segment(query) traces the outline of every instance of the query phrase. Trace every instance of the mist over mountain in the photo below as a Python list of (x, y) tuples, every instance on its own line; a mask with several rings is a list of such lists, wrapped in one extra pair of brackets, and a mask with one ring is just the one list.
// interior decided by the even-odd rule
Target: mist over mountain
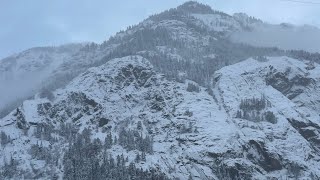
[(284, 23), (279, 25), (270, 25), (266, 24), (258, 26), (253, 29), (249, 31), (242, 31), (236, 32), (231, 35), (231, 39), (236, 42), (246, 43), (254, 46), (271, 47), (276, 47), (287, 50), (303, 50), (314, 53), (320, 53), (320, 30), (316, 27), (306, 25), (302, 26), (296, 26)]
[(1, 145), (0, 156), (0, 179), (153, 179), (157, 180), (172, 179), (320, 179), (320, 115), (320, 56), (318, 46), (319, 29), (309, 26), (297, 26), (286, 24), (272, 25), (242, 13), (231, 15), (213, 9), (207, 5), (191, 1), (172, 9), (151, 16), (140, 23), (116, 34), (100, 44), (92, 43), (70, 44), (54, 47), (45, 47), (33, 48), (7, 58), (0, 60), (0, 138)]

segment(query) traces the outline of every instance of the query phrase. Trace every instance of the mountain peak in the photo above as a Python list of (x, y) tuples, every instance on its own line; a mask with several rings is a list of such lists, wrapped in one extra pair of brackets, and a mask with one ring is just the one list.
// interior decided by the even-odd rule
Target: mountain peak
[(192, 13), (209, 14), (214, 12), (214, 10), (208, 5), (203, 4), (196, 1), (189, 1), (185, 3), (177, 7), (179, 8), (176, 9), (180, 10), (187, 11), (185, 12)]

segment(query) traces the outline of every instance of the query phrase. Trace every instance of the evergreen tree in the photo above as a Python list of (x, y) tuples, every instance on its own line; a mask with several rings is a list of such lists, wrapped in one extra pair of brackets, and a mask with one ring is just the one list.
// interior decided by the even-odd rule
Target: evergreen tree
[(112, 147), (113, 143), (111, 132), (109, 133), (108, 133), (107, 137), (105, 139), (105, 148), (110, 149)]
[(135, 159), (136, 164), (137, 163), (141, 161), (141, 158), (139, 153), (137, 153)]
[(1, 145), (4, 146), (8, 143), (10, 142), (10, 137), (5, 134), (5, 132), (1, 131), (0, 135), (1, 141)]
[(141, 160), (145, 162), (146, 160), (146, 154), (147, 153), (143, 152), (142, 151)]

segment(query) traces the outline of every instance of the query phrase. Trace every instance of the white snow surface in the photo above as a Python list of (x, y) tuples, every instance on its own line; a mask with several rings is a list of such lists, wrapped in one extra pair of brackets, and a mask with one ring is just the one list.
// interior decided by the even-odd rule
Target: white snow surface
[[(190, 173), (194, 179), (217, 179), (217, 174), (215, 166), (215, 156), (220, 156), (221, 164), (230, 167), (241, 164), (251, 169), (259, 169), (260, 173), (253, 171), (253, 177), (260, 179), (276, 178), (280, 179), (288, 176), (285, 168), (268, 172), (256, 162), (246, 157), (247, 152), (259, 157), (259, 153), (255, 149), (243, 150), (250, 141), (262, 142), (269, 153), (281, 156), (284, 167), (288, 163), (295, 163), (308, 167), (302, 172), (307, 177), (311, 172), (319, 176), (320, 168), (319, 157), (307, 140), (288, 122), (287, 118), (294, 118), (300, 121), (311, 121), (319, 125), (319, 116), (317, 116), (319, 105), (310, 103), (311, 100), (319, 99), (319, 94), (316, 88), (319, 78), (319, 64), (312, 70), (306, 70), (305, 62), (285, 57), (268, 57), (267, 61), (261, 62), (254, 59), (249, 59), (240, 63), (223, 68), (215, 74), (214, 97), (210, 96), (204, 88), (200, 87), (200, 92), (186, 92), (187, 83), (180, 83), (169, 81), (162, 75), (156, 73), (148, 60), (138, 56), (129, 56), (124, 58), (114, 59), (99, 67), (91, 68), (76, 78), (65, 88), (54, 91), (55, 99), (52, 103), (46, 99), (38, 98), (26, 101), (19, 108), (30, 128), (27, 134), (17, 127), (18, 120), (15, 111), (0, 120), (0, 131), (3, 131), (12, 138), (12, 142), (0, 150), (0, 160), (11, 156), (19, 161), (21, 169), (28, 170), (32, 168), (41, 169), (49, 169), (42, 161), (32, 160), (27, 150), (33, 145), (41, 142), (44, 146), (47, 142), (34, 137), (33, 132), (36, 127), (32, 124), (50, 121), (53, 125), (59, 121), (59, 117), (64, 117), (66, 122), (72, 122), (76, 116), (83, 112), (75, 110), (72, 116), (66, 116), (66, 109), (73, 110), (86, 106), (69, 99), (72, 94), (83, 94), (89, 99), (97, 103), (98, 110), (82, 116), (74, 122), (82, 129), (91, 127), (96, 133), (92, 136), (104, 139), (107, 134), (102, 132), (102, 128), (97, 126), (97, 120), (103, 116), (112, 120), (107, 125), (112, 127), (111, 132), (115, 133), (123, 126), (129, 129), (134, 129), (138, 121), (143, 121), (143, 134), (150, 134), (154, 140), (154, 154), (148, 154), (146, 163), (137, 165), (145, 169), (149, 167), (158, 167), (171, 178), (187, 179)], [(278, 72), (284, 72), (290, 67), (289, 78), (299, 75), (307, 76), (315, 80), (315, 84), (309, 85), (303, 93), (291, 100), (271, 86), (266, 86), (265, 77), (270, 70), (270, 65)], [(277, 118), (277, 124), (266, 122), (254, 122), (234, 117), (242, 98), (260, 97), (264, 95), (271, 104), (268, 110), (274, 112)], [(54, 118), (38, 113), (38, 105), (49, 103), (58, 116)], [(135, 152), (126, 150), (117, 145), (109, 151), (115, 155), (123, 153), (133, 161)], [(180, 126), (192, 124), (192, 133), (180, 133)], [(66, 144), (55, 143), (53, 147), (65, 147)], [(299, 106), (299, 102), (303, 102), (306, 106)], [(306, 108), (310, 116), (304, 115)], [(154, 99), (161, 96), (160, 101)], [(55, 170), (61, 173), (61, 168)], [(186, 114), (187, 110), (193, 115)], [(30, 162), (34, 164), (31, 168)]]

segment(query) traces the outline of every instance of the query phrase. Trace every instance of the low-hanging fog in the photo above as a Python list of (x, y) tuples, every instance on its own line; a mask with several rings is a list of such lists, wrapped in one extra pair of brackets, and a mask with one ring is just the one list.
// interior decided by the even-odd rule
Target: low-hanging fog
[(0, 84), (0, 118), (2, 117), (12, 110), (15, 106), (19, 105), (22, 101), (28, 98), (33, 96), (36, 92), (40, 90), (43, 85), (43, 79), (48, 76), (48, 71), (37, 71), (35, 72), (29, 72), (25, 73), (21, 76), (13, 77), (12, 74), (10, 73), (7, 74), (12, 76), (6, 76), (6, 74), (5, 73), (1, 73)]
[(320, 52), (320, 29), (315, 27), (306, 25), (302, 26), (295, 26), (288, 24), (282, 24), (280, 25), (264, 25), (258, 26), (252, 30), (248, 31), (236, 32), (232, 34), (231, 38), (233, 41), (250, 44), (250, 45), (266, 47), (277, 47), (286, 50), (303, 50), (311, 52)]

